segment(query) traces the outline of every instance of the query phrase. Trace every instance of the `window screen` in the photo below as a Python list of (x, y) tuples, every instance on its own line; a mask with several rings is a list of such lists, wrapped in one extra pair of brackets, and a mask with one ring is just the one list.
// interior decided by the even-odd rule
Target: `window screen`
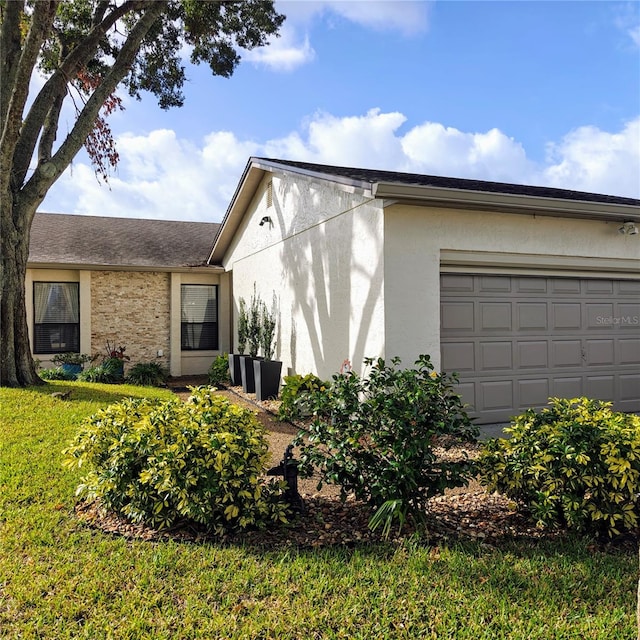
[(217, 289), (217, 285), (181, 285), (181, 350), (218, 350)]
[(47, 354), (67, 352), (79, 352), (80, 348), (79, 291), (79, 284), (75, 282), (34, 282), (34, 354)]

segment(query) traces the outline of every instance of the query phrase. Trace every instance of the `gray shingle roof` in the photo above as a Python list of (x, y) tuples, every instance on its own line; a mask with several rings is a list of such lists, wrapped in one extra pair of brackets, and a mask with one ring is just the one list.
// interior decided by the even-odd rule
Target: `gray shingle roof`
[(29, 262), (33, 264), (47, 264), (161, 268), (205, 266), (215, 237), (220, 225), (213, 223), (122, 218), (43, 213), (36, 213), (31, 230)]
[(448, 177), (379, 170), (326, 165), (277, 159), (255, 158), (256, 160), (289, 167), (307, 172), (339, 177), (355, 182), (370, 184), (381, 182), (454, 189), (492, 193), (520, 195), (589, 202), (598, 202), (615, 204), (640, 205), (640, 200), (632, 198), (622, 197), (556, 188)]

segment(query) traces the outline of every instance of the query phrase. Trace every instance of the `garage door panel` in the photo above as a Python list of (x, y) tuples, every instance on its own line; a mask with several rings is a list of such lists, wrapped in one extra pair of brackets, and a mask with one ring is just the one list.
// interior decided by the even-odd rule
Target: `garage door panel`
[(471, 275), (449, 274), (443, 274), (441, 277), (441, 292), (474, 292), (475, 277)]
[(583, 379), (582, 375), (577, 377), (556, 377), (552, 378), (550, 390), (550, 397), (574, 398), (582, 395), (583, 383)]
[(517, 384), (518, 392), (518, 405), (519, 410), (525, 409), (531, 407), (540, 407), (546, 405), (550, 396), (549, 381), (546, 377), (544, 378), (519, 380)]
[(615, 344), (613, 339), (605, 339), (601, 340), (586, 340), (587, 366), (613, 365), (615, 363), (614, 344)]
[(583, 362), (582, 351), (582, 344), (581, 340), (551, 340), (551, 358), (552, 366), (557, 367), (582, 367)]
[(548, 283), (546, 278), (528, 277), (514, 277), (514, 281), (516, 285), (515, 293), (533, 293), (546, 294), (548, 291)]
[(606, 294), (610, 295), (614, 293), (614, 282), (610, 280), (584, 280), (584, 291), (587, 295), (598, 294)]
[(479, 352), (480, 356), (479, 369), (483, 371), (510, 370), (514, 368), (512, 347), (512, 343), (510, 342), (481, 342), (479, 345)]
[(621, 330), (640, 332), (640, 303), (620, 303), (617, 307), (616, 319), (618, 319), (617, 324)]
[(445, 333), (451, 331), (459, 331), (471, 332), (475, 331), (474, 314), (474, 304), (471, 302), (443, 302), (441, 306), (441, 331)]
[(588, 397), (600, 400), (609, 400), (614, 397), (614, 375), (598, 375), (596, 376), (586, 376), (586, 391), (585, 395)]
[(441, 313), (442, 368), (448, 372), (459, 371), (463, 399), (474, 407), (472, 415), (480, 424), (507, 420), (526, 408), (544, 406), (549, 397), (578, 397), (583, 395), (614, 402), (614, 407), (626, 411), (640, 411), (640, 280), (632, 281), (601, 278), (575, 278), (456, 274), (442, 274)]
[(477, 385), (476, 390), (477, 410), (482, 411), (509, 410), (515, 405), (513, 391), (513, 382), (510, 380), (500, 380), (498, 381), (480, 381)]
[(546, 332), (548, 328), (548, 310), (546, 302), (538, 302), (534, 303), (517, 303), (516, 312), (516, 329), (519, 331), (529, 331)]
[(618, 295), (625, 296), (633, 296), (635, 297), (640, 296), (640, 281), (632, 280), (625, 280), (616, 282), (616, 290)]
[(479, 324), (481, 332), (504, 331), (510, 332), (512, 325), (512, 309), (511, 303), (507, 302), (492, 303), (490, 302), (481, 302), (479, 306), (480, 313)]
[(490, 292), (510, 293), (512, 290), (512, 280), (501, 276), (481, 276), (479, 279), (479, 291), (483, 293)]
[(640, 365), (640, 338), (631, 338), (629, 339), (620, 339), (618, 342), (618, 362), (622, 365)]
[(524, 369), (541, 368), (548, 369), (548, 342), (545, 340), (538, 340), (534, 341), (518, 341), (518, 367)]
[(464, 383), (462, 382), (456, 386), (456, 391), (460, 394), (463, 404), (468, 405), (467, 411), (470, 413), (473, 413), (477, 411), (477, 407), (475, 395), (475, 390), (476, 384), (472, 382)]
[(551, 292), (555, 294), (581, 294), (581, 283), (580, 279), (568, 278), (560, 278), (558, 279), (550, 279), (551, 288)]
[(579, 330), (582, 323), (582, 311), (580, 303), (552, 303), (552, 330)]
[(443, 371), (451, 372), (455, 371), (460, 373), (463, 372), (473, 371), (476, 369), (475, 358), (475, 342), (451, 342), (442, 344), (442, 367)]
[(612, 320), (615, 316), (613, 303), (587, 304), (585, 305), (586, 313), (586, 330), (592, 330), (605, 331), (609, 330), (613, 322)]
[(640, 373), (635, 374), (623, 374), (619, 376), (620, 400), (623, 402), (627, 402), (636, 400), (640, 391)]

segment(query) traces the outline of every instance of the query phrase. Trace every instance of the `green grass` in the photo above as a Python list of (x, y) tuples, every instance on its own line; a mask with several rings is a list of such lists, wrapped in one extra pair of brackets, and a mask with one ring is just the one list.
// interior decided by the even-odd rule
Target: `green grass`
[[(417, 545), (385, 545), (348, 549), (262, 551), (241, 546), (132, 541), (88, 528), (74, 516), (74, 492), (81, 472), (63, 468), (61, 450), (67, 446), (83, 417), (124, 396), (166, 396), (170, 392), (147, 388), (78, 383), (54, 382), (42, 388), (26, 390), (0, 389), (0, 638), (177, 639), (315, 639), (450, 638), (466, 640), (531, 639), (635, 639), (635, 592), (638, 563), (634, 552), (597, 550), (581, 539), (533, 544), (511, 544), (495, 549), (472, 544), (430, 548)], [(74, 390), (68, 402), (50, 397), (51, 391)]]

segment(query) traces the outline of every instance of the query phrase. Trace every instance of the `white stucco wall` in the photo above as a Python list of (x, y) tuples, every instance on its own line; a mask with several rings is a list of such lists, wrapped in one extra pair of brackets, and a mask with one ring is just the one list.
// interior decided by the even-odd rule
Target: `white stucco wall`
[(440, 312), (439, 279), (441, 270), (460, 270), (471, 273), (488, 270), (497, 270), (503, 273), (534, 273), (542, 271), (550, 275), (572, 275), (640, 278), (640, 236), (622, 236), (617, 230), (620, 224), (599, 221), (408, 206), (394, 205), (385, 209), (385, 247), (386, 357), (399, 356), (408, 367), (421, 354), (429, 354), (437, 369), (440, 364)]
[[(235, 312), (241, 296), (249, 303), (255, 285), (259, 295), (270, 307), (274, 298), (277, 312), (276, 358), (283, 361), (283, 374), (313, 372), (328, 379), (347, 358), (359, 369), (364, 357), (384, 355), (383, 218), (381, 205), (356, 193), (332, 187), (323, 182), (298, 177), (294, 182), (287, 175), (273, 175), (273, 205), (268, 208), (265, 196), (268, 179), (263, 180), (224, 260), (225, 268), (233, 270), (233, 283)], [(272, 223), (258, 224), (264, 216), (270, 216)]]

